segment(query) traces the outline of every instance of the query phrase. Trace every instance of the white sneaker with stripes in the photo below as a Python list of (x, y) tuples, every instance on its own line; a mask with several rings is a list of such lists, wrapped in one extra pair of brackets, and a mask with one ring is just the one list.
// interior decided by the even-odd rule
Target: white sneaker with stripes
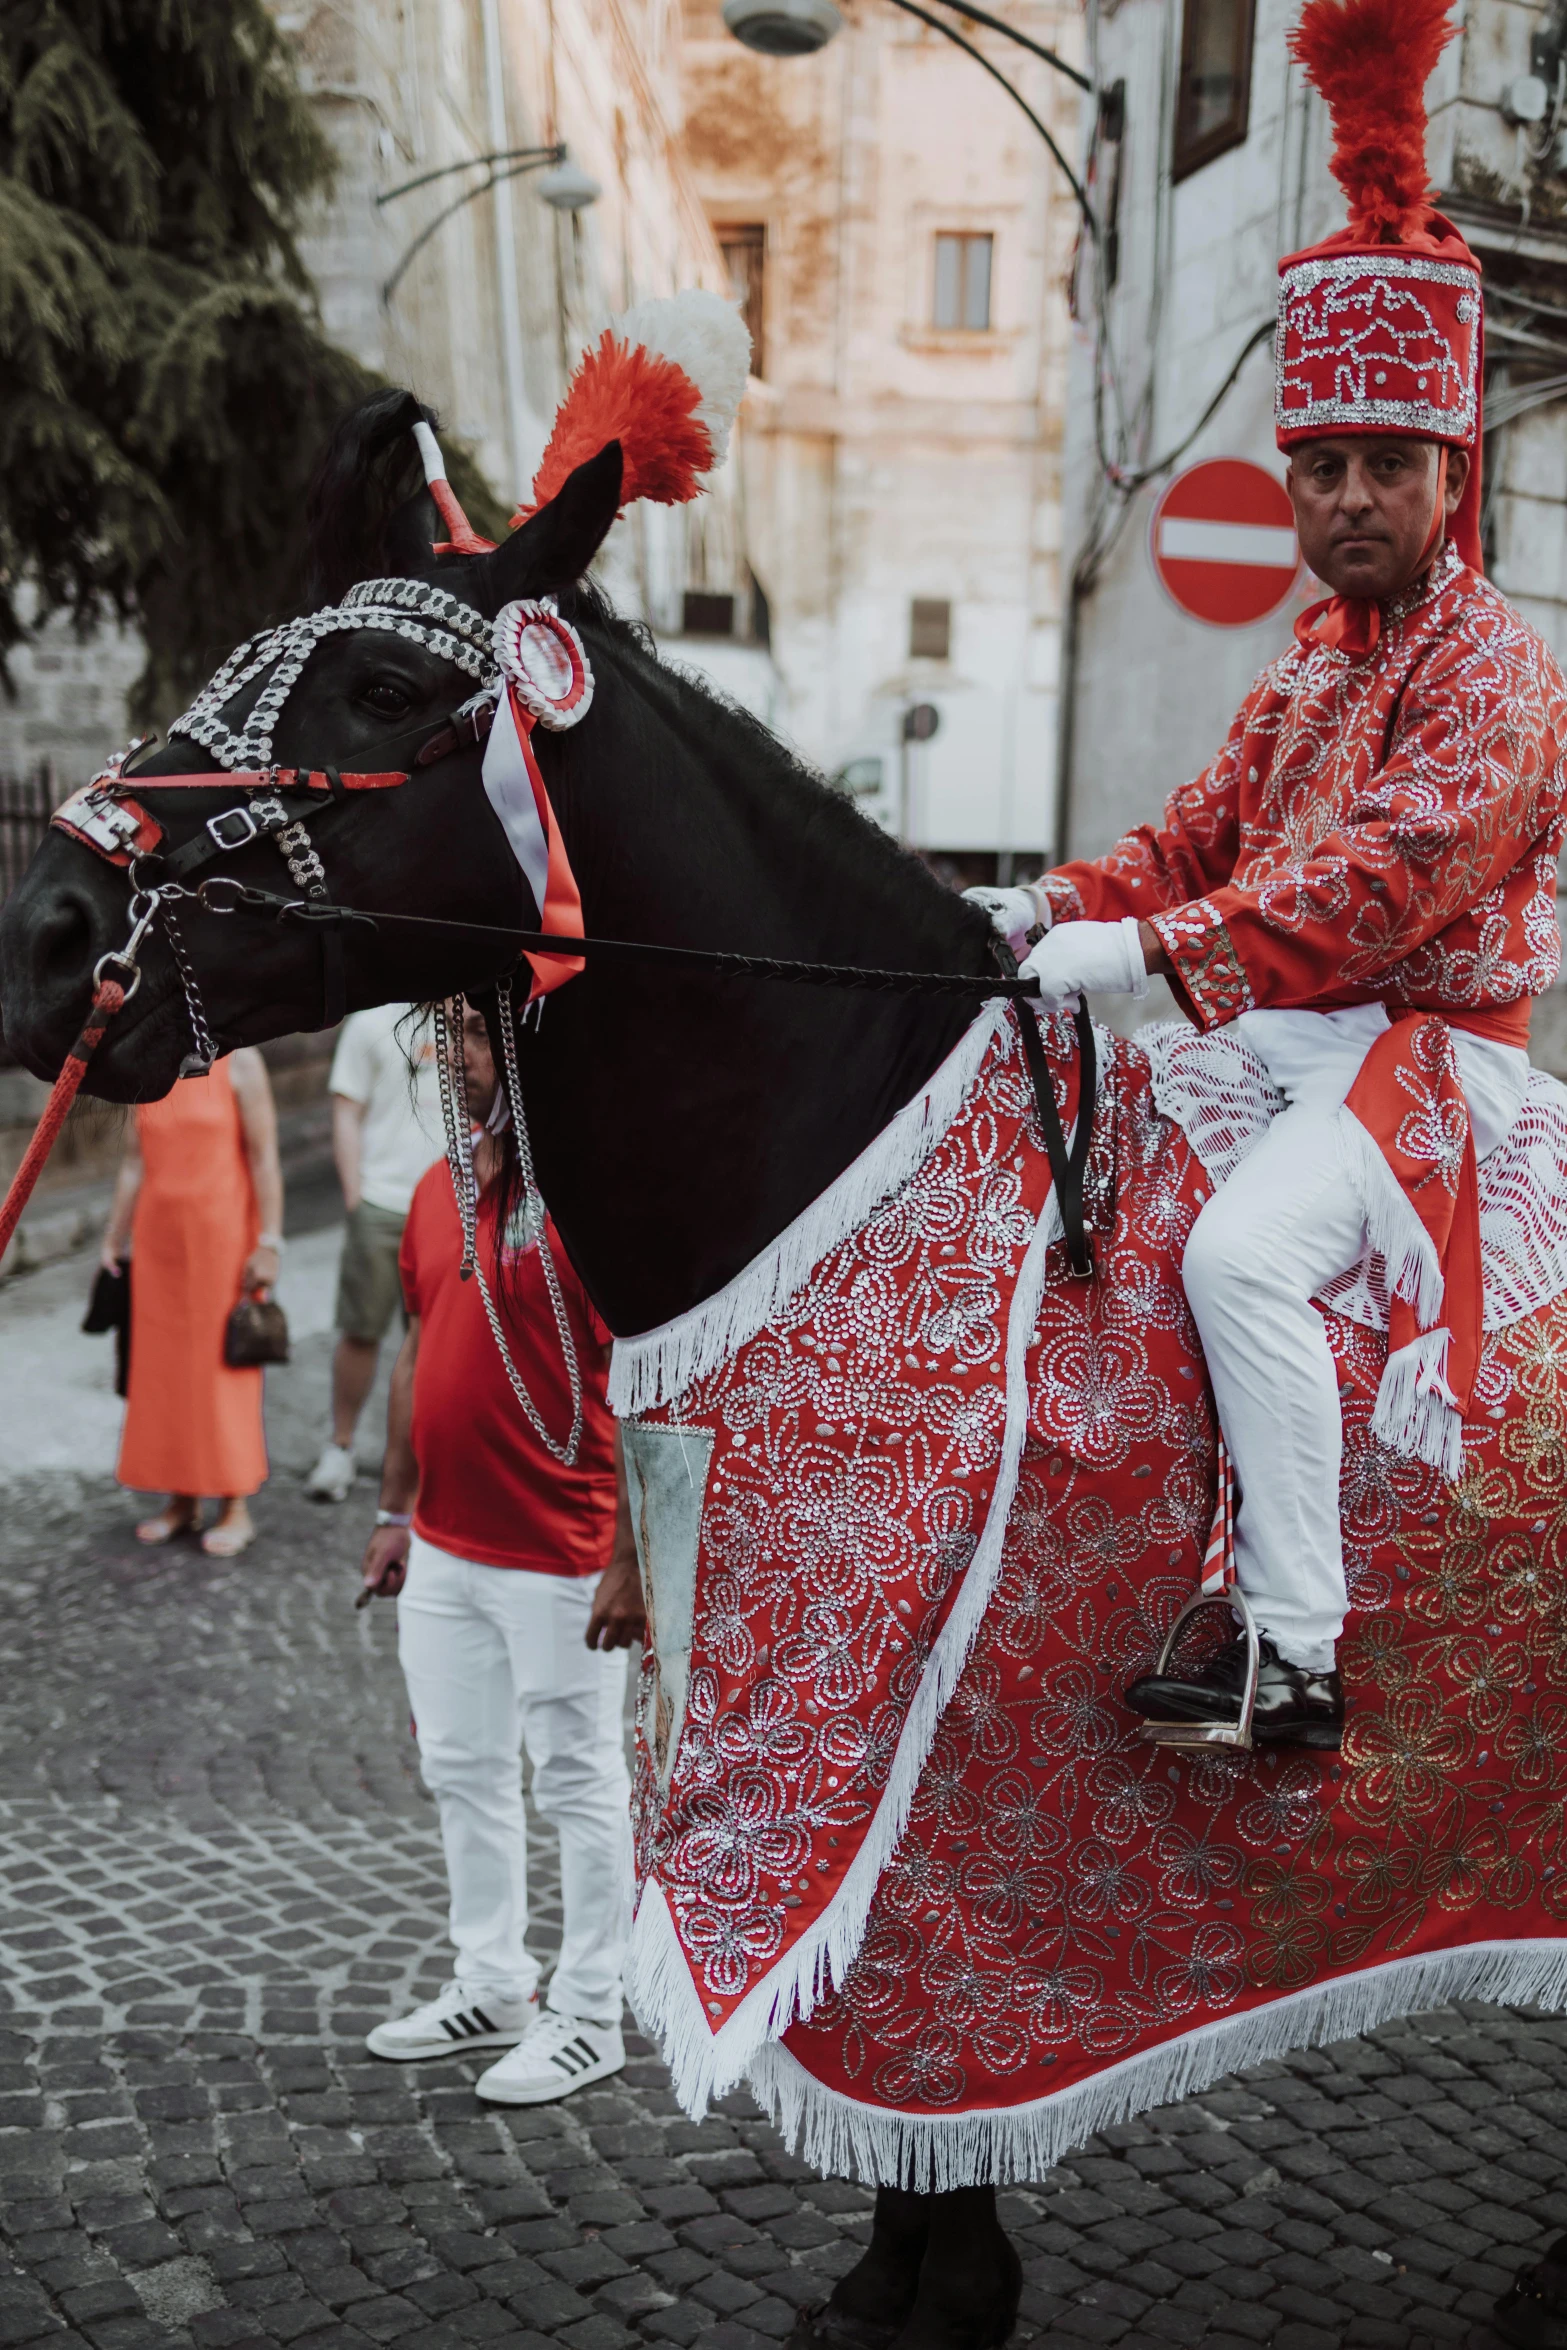
[(480, 2099), (510, 2105), (532, 2105), (555, 2101), (622, 2070), (626, 2058), (619, 2024), (600, 2024), (546, 2009), (512, 2052), (481, 2074), (475, 2086)]
[(376, 2056), (395, 2061), (425, 2060), (472, 2050), (513, 2047), (532, 2030), (539, 2011), (536, 1991), (526, 1999), (499, 1998), (450, 1980), (436, 1998), (404, 2016), (375, 2027), (366, 2037), (366, 2047)]

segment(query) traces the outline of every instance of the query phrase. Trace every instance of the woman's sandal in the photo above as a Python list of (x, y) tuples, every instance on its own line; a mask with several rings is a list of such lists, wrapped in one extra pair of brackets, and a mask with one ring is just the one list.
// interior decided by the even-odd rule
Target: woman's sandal
[(201, 1535), (201, 1548), (208, 1557), (225, 1560), (236, 1557), (256, 1539), (257, 1529), (254, 1521), (247, 1517), (241, 1525), (222, 1519)]
[(153, 1517), (139, 1522), (135, 1528), (136, 1540), (149, 1547), (165, 1545), (186, 1533), (199, 1533), (201, 1523), (200, 1503), (194, 1503), (183, 1509), (168, 1506)]

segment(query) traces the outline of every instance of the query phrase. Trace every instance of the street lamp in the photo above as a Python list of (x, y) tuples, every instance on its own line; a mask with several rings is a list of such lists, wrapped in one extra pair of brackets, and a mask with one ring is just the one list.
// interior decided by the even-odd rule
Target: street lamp
[(814, 53), (827, 45), (841, 29), (843, 19), (831, 0), (725, 0), (721, 15), (728, 31), (745, 46), (761, 55), (788, 57)]
[[(796, 56), (818, 52), (836, 37), (844, 21), (832, 0), (724, 0), (722, 15), (726, 28), (742, 45), (768, 56)], [(994, 30), (1048, 63), (1086, 92), (1094, 90), (1091, 79), (1052, 51), (999, 18), (962, 0), (961, 15)], [(892, 0), (965, 47), (969, 46), (959, 35), (906, 0)], [(946, 0), (947, 5), (957, 5), (957, 0)]]
[(540, 199), (560, 213), (575, 214), (596, 202), (602, 191), (600, 184), (580, 165), (570, 160), (562, 148), (559, 160), (541, 173), (535, 185)]
[(375, 197), (377, 208), (432, 182), (470, 169), (483, 168), (487, 175), (443, 207), (404, 251), (380, 290), (383, 304), (389, 304), (398, 284), (417, 255), (455, 213), (479, 197), (525, 173), (539, 171), (538, 193), (555, 210), (575, 213), (596, 201), (602, 189), (583, 168), (569, 160), (566, 147), (558, 143), (547, 146), (512, 149), (477, 155), (420, 174)]
[[(759, 54), (782, 57), (812, 54), (827, 45), (841, 29), (842, 19), (832, 0), (724, 0), (722, 18), (732, 37)], [(938, 32), (973, 59), (1011, 97), (1048, 149), (1066, 179), (1097, 252), (1100, 235), (1099, 223), (1081, 180), (1072, 169), (1053, 135), (1022, 94), (978, 47), (953, 26), (913, 0), (892, 0), (892, 4)], [(961, 1), (961, 16), (995, 31), (1049, 64), (1089, 95), (1095, 94), (1092, 80), (1053, 51), (968, 0)], [(960, 0), (942, 0), (944, 5), (959, 8)]]
[(505, 392), (513, 470), (518, 490), (528, 477), (527, 454), (531, 438), (524, 380), (523, 352), (509, 183), (522, 174), (538, 173), (535, 184), (541, 199), (559, 214), (574, 215), (597, 200), (601, 192), (598, 181), (570, 159), (564, 143), (525, 147), (504, 146), (506, 133), (495, 0), (489, 0), (484, 10), (493, 150), (425, 171), (375, 196), (380, 208), (418, 189), (477, 169), (484, 175), (439, 209), (403, 252), (380, 289), (382, 305), (389, 308), (395, 291), (416, 257), (458, 211), (493, 190), (495, 197), (495, 258)]

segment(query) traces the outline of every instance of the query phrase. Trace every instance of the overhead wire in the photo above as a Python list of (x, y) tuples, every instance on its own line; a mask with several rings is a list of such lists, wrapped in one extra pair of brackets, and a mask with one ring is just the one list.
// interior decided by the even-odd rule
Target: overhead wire
[[(934, 30), (973, 59), (1011, 98), (1047, 147), (1070, 188), (1088, 238), (1090, 290), (1095, 330), (1094, 403), (1096, 452), (1102, 476), (1116, 495), (1126, 497), (1170, 467), (1195, 443), (1227, 397), (1252, 351), (1273, 331), (1271, 319), (1254, 329), (1191, 429), (1159, 458), (1130, 469), (1127, 460), (1133, 429), (1127, 414), (1110, 329), (1103, 228), (1084, 181), (1068, 162), (1057, 139), (1025, 96), (974, 42), (916, 0), (893, 0), (893, 4)], [(1092, 139), (1097, 144), (1102, 93), (1098, 62), (1098, 8), (1089, 7), (1090, 71), (1085, 76), (1056, 53), (995, 16), (956, 0), (937, 0), (973, 22), (984, 24), (1048, 63), (1096, 101), (1096, 118)], [(1107, 389), (1114, 414), (1114, 454), (1106, 436), (1105, 397)], [(1152, 370), (1137, 407), (1145, 417), (1152, 397)], [(1161, 272), (1155, 298), (1162, 301), (1163, 287)]]
[[(973, 42), (913, 0), (893, 0), (893, 4), (937, 31), (981, 65), (1019, 107), (1048, 148), (1067, 181), (1076, 202), (1094, 237), (1098, 236), (1098, 224), (1081, 181), (1069, 165), (1056, 139), (1023, 95)], [(1047, 51), (1037, 50), (1054, 64), (1062, 64)], [(964, 15), (975, 13), (964, 7)], [(993, 25), (999, 20), (985, 19)], [(1028, 41), (1025, 46), (1038, 48)], [(1074, 81), (1083, 78), (1073, 74)]]

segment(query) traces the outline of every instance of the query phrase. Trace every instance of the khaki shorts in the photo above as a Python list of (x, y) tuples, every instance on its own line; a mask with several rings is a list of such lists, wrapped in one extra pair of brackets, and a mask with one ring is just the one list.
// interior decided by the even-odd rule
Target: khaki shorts
[(396, 1314), (407, 1320), (398, 1270), (399, 1250), (405, 1223), (404, 1214), (363, 1202), (348, 1215), (346, 1236), (340, 1264), (336, 1306), (336, 1327), (340, 1333), (368, 1344), (380, 1344)]

